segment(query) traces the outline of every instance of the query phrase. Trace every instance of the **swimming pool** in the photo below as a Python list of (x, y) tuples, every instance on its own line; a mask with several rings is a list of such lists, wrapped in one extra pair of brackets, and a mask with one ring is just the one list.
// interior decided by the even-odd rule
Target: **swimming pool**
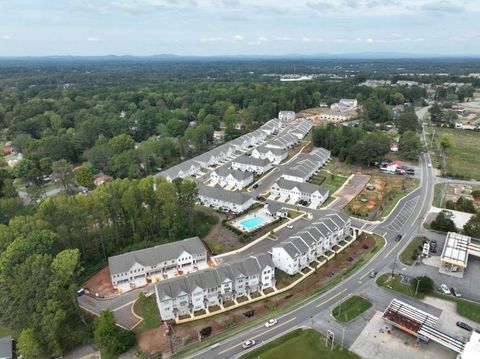
[(265, 221), (263, 218), (259, 217), (255, 217), (246, 219), (240, 221), (240, 223), (244, 228), (249, 229), (260, 225), (264, 223)]

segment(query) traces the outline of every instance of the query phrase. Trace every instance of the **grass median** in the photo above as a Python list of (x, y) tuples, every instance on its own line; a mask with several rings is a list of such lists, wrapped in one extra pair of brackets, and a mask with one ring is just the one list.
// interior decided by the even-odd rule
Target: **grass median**
[(423, 248), (423, 244), (429, 240), (425, 237), (415, 237), (400, 254), (399, 258), (402, 263), (408, 265), (412, 265), (421, 253)]
[(332, 351), (330, 347), (325, 347), (325, 337), (318, 332), (312, 329), (296, 329), (279, 338), (268, 343), (257, 349), (243, 355), (239, 359), (288, 359), (292, 358), (313, 359), (319, 358), (340, 359), (359, 359), (360, 357), (344, 348), (339, 345), (335, 345)]
[(372, 303), (368, 300), (362, 297), (354, 295), (345, 300), (332, 310), (332, 314), (334, 318), (338, 321), (343, 322), (348, 322), (356, 318), (367, 310), (372, 307)]

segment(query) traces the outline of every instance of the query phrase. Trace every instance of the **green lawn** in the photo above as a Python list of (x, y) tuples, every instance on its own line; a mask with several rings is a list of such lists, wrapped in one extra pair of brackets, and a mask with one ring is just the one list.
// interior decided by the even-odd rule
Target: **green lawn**
[(366, 299), (362, 297), (354, 295), (350, 297), (332, 310), (332, 314), (335, 319), (342, 322), (347, 322), (352, 320), (356, 318), (361, 314), (369, 309), (372, 305), (372, 303)]
[(333, 351), (325, 346), (325, 337), (313, 329), (297, 329), (267, 344), (240, 357), (242, 359), (291, 359), (295, 358), (308, 359), (328, 358), (329, 359), (354, 359), (359, 358), (356, 354), (349, 352), (346, 348), (342, 348), (336, 344)]
[(423, 237), (415, 237), (402, 252), (399, 257), (400, 261), (404, 264), (409, 265), (413, 265), (414, 261), (422, 251), (423, 245), (427, 240), (427, 238)]
[[(401, 278), (399, 274), (395, 274), (393, 278), (391, 277), (391, 273), (386, 273), (377, 278), (376, 282), (378, 285), (400, 293), (409, 296), (414, 297), (415, 295), (414, 290), (408, 285), (401, 283)], [(424, 294), (420, 293), (416, 297), (422, 298)]]
[(145, 330), (159, 327), (161, 325), (160, 318), (157, 305), (155, 299), (155, 295), (148, 296), (150, 297), (140, 296), (139, 298), (135, 303), (133, 309), (136, 314), (144, 319), (135, 329), (136, 332), (140, 332)]
[(322, 170), (314, 176), (309, 182), (320, 184), (329, 190), (331, 195), (332, 194), (345, 183), (348, 177), (340, 174), (336, 174), (332, 175), (324, 170)]
[[(480, 134), (478, 131), (474, 131), (455, 129), (436, 127), (428, 127), (427, 144), (435, 150), (438, 150), (439, 140), (445, 134), (450, 136), (453, 147), (447, 150), (447, 176), (462, 178), (468, 178), (480, 180)], [(433, 131), (435, 131), (433, 146), (431, 146), (431, 140)]]
[(439, 183), (434, 185), (434, 197), (432, 205), (439, 208), (442, 208), (442, 187), (446, 185), (442, 183)]

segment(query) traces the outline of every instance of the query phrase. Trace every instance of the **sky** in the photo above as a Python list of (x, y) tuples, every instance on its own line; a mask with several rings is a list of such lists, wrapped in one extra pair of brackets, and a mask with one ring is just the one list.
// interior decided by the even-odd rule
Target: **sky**
[(375, 52), (426, 55), (480, 55), (480, 0), (110, 0), (0, 0), (0, 56), (42, 56), (65, 55), (84, 56), (107, 55), (130, 55), (141, 56), (164, 54), (207, 56), (230, 55), (334, 54)]

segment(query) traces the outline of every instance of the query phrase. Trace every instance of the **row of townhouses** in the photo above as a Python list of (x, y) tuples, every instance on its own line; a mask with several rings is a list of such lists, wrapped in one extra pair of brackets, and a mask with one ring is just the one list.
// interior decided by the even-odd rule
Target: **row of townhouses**
[(347, 236), (352, 234), (350, 217), (342, 211), (328, 210), (323, 213), (321, 217), (314, 220), (312, 224), (288, 238), (287, 240), (272, 248), (272, 259), (275, 267), (290, 275), (298, 273)]
[(330, 107), (332, 110), (340, 112), (347, 112), (356, 110), (358, 107), (358, 101), (355, 99), (339, 99), (341, 100), (337, 103), (333, 103)]
[(188, 272), (196, 270), (207, 265), (207, 250), (201, 240), (197, 236), (177, 242), (169, 243), (110, 257), (108, 258), (111, 281), (114, 287), (120, 288), (124, 291), (134, 287), (142, 286), (153, 280), (157, 275), (159, 279), (168, 274), (179, 270), (183, 272)]
[(235, 300), (240, 297), (248, 296), (252, 293), (258, 292), (275, 286), (275, 271), (272, 260), (268, 254), (262, 254), (222, 264), (216, 267), (159, 282), (155, 286), (156, 299), (162, 320), (177, 319), (181, 316), (190, 315), (197, 311), (206, 310), (212, 306), (217, 306), (229, 301)]
[(310, 153), (306, 154), (301, 154), (297, 156), (294, 161), (290, 163), (288, 168), (283, 171), (282, 177), (287, 180), (299, 182), (305, 182), (309, 179), (323, 166), (327, 163), (331, 156), (330, 151), (323, 148), (314, 148)]
[(243, 155), (238, 157), (232, 161), (232, 168), (236, 170), (244, 171), (253, 173), (258, 174), (262, 174), (271, 169), (272, 168), (272, 164), (268, 159), (264, 158), (256, 158), (252, 156)]
[(241, 189), (247, 186), (253, 182), (253, 173), (249, 172), (242, 171), (229, 168), (226, 164), (213, 170), (210, 174), (210, 180), (213, 185), (219, 184), (219, 185), (228, 189)]
[(243, 192), (237, 191), (229, 191), (222, 188), (203, 185), (200, 185), (198, 194), (199, 202), (204, 206), (227, 212), (240, 213), (246, 210), (252, 206), (254, 202), (253, 198), (249, 195)]
[(272, 163), (276, 165), (280, 163), (288, 157), (288, 150), (285, 148), (275, 148), (269, 147), (265, 146), (260, 146), (256, 148), (252, 151), (251, 156), (258, 159), (266, 159)]
[(323, 186), (304, 182), (291, 181), (281, 178), (271, 186), (271, 194), (275, 197), (280, 197), (282, 202), (288, 198), (290, 203), (296, 203), (299, 201), (306, 201), (310, 202), (312, 207), (317, 207), (325, 202), (328, 198), (330, 194), (328, 189)]
[(276, 134), (281, 129), (282, 123), (279, 119), (272, 119), (253, 132), (241, 136), (235, 139), (217, 147), (209, 151), (159, 173), (157, 174), (171, 181), (178, 177), (183, 178), (189, 176), (195, 175), (200, 173), (202, 169), (217, 165), (221, 162), (235, 158), (237, 155), (263, 143), (267, 137)]

